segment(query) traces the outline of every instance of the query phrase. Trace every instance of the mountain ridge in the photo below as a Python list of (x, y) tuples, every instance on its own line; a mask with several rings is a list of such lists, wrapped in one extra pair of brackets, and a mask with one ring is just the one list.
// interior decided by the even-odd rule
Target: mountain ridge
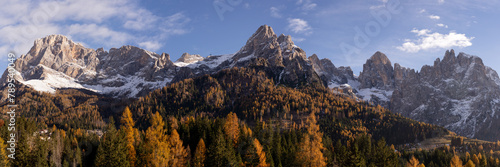
[[(316, 53), (307, 58), (306, 52), (296, 45), (290, 35), (276, 35), (270, 26), (264, 25), (255, 31), (240, 50), (233, 54), (204, 57), (185, 53), (175, 62), (170, 61), (170, 55), (166, 53), (158, 54), (133, 46), (124, 46), (106, 51), (101, 48), (94, 50), (75, 43), (61, 35), (53, 35), (36, 40), (31, 50), (16, 61), (16, 69), (21, 72), (16, 73), (16, 80), (35, 89), (53, 93), (59, 89), (68, 88), (85, 89), (114, 97), (139, 98), (152, 91), (186, 79), (215, 73), (225, 69), (247, 67), (264, 70), (272, 80), (279, 84), (291, 87), (302, 87), (306, 86), (335, 88), (354, 98), (383, 106), (401, 114), (420, 121), (441, 125), (468, 137), (477, 137), (476, 133), (483, 139), (494, 140), (500, 138), (500, 134), (489, 135), (487, 127), (500, 126), (493, 123), (497, 118), (495, 111), (500, 109), (500, 85), (500, 79), (495, 70), (483, 65), (481, 58), (461, 53), (456, 57), (454, 50), (447, 51), (442, 61), (438, 57), (433, 66), (423, 66), (420, 71), (403, 67), (397, 63), (392, 64), (385, 54), (379, 51), (367, 60), (359, 77), (355, 77), (350, 67), (337, 67), (328, 59), (319, 59)], [(466, 106), (468, 115), (457, 109), (460, 101), (487, 92), (484, 90), (493, 90), (492, 97), (477, 98), (470, 104), (493, 102), (486, 109), (476, 105)], [(481, 92), (455, 93), (469, 86), (476, 88)], [(487, 119), (489, 123), (472, 124), (469, 120)], [(444, 80), (456, 83), (462, 87), (446, 87)], [(450, 118), (446, 121), (430, 120), (436, 116)], [(431, 116), (434, 109), (442, 110), (444, 114)], [(2, 77), (1, 85), (5, 85), (7, 70)], [(438, 98), (430, 98), (430, 94), (444, 94)], [(478, 113), (481, 117), (469, 117), (473, 113)], [(488, 112), (476, 112), (480, 108)]]

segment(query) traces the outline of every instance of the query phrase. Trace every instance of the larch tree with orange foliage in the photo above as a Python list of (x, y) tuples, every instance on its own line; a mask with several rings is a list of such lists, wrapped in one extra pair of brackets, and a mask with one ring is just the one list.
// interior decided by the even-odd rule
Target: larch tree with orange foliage
[(237, 115), (234, 113), (232, 112), (227, 115), (226, 120), (224, 124), (224, 132), (229, 139), (230, 140), (232, 141), (234, 145), (236, 145), (239, 137), (239, 125), (238, 120), (239, 122)]
[(197, 145), (193, 159), (193, 166), (196, 167), (204, 167), (204, 163), (206, 158), (206, 148), (205, 143), (203, 139), (200, 139), (200, 140)]
[(186, 166), (188, 161), (187, 158), (188, 154), (186, 150), (183, 146), (183, 143), (177, 131), (177, 130), (174, 129), (171, 134), (169, 138), (169, 144), (171, 147), (171, 161), (168, 163), (170, 164), (169, 166), (175, 167), (179, 167)]
[(452, 159), (451, 158), (450, 166), (453, 167), (462, 167), (462, 165), (463, 165), (461, 160), (460, 159), (457, 155), (454, 155)]
[(271, 166), (266, 162), (266, 154), (263, 150), (263, 147), (258, 140), (259, 139), (255, 139), (253, 140), (252, 140), (250, 144), (251, 144), (248, 148), (245, 155), (245, 162), (244, 162), (246, 166), (253, 166), (263, 167), (267, 167)]
[(125, 131), (126, 147), (128, 152), (127, 153), (127, 159), (132, 167), (135, 166), (136, 158), (136, 152), (135, 145), (137, 136), (139, 136), (138, 131), (135, 127), (134, 129), (135, 124), (133, 120), (131, 111), (127, 106), (124, 110), (124, 111), (120, 120), (121, 124), (121, 130)]
[(145, 166), (160, 167), (169, 166), (169, 162), (171, 157), (171, 150), (167, 140), (166, 131), (164, 128), (165, 124), (160, 114), (157, 111), (153, 116), (151, 120), (151, 126), (146, 130), (145, 143), (145, 155), (143, 156), (144, 160)]
[(296, 159), (301, 166), (312, 166), (321, 167), (326, 166), (326, 159), (323, 154), (322, 151), (325, 149), (322, 142), (322, 138), (323, 134), (320, 131), (319, 125), (317, 125), (317, 121), (314, 112), (311, 112), (306, 122), (308, 127), (307, 128), (307, 132), (301, 142), (300, 141), (299, 149), (296, 154)]
[(417, 160), (419, 159), (416, 159), (413, 155), (408, 162), (407, 161), (406, 167), (424, 167), (426, 166), (422, 164)]

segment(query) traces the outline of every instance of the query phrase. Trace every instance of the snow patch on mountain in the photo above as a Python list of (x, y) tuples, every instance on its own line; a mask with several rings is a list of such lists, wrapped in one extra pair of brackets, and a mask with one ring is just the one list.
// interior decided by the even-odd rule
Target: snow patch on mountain
[[(130, 98), (136, 97), (140, 92), (142, 87), (147, 87), (155, 89), (161, 88), (165, 86), (172, 81), (173, 78), (165, 78), (164, 80), (152, 82), (153, 81), (148, 81), (141, 77), (136, 76), (126, 77), (119, 75), (103, 80), (97, 82), (102, 84), (94, 85), (82, 85), (89, 89), (95, 90), (97, 92), (104, 94), (112, 94), (116, 96), (120, 97), (125, 95)], [(112, 82), (116, 82), (118, 81), (125, 84), (118, 86), (104, 86), (108, 83)]]
[(27, 81), (21, 80), (18, 81), (38, 91), (52, 93), (52, 94), (56, 92), (56, 89), (63, 88), (70, 88), (85, 89), (93, 91), (95, 91), (95, 90), (88, 88), (84, 87), (73, 78), (70, 77), (61, 72), (56, 71), (41, 64), (37, 66), (39, 66), (43, 67), (43, 69), (47, 71), (40, 79), (32, 79)]
[(225, 61), (230, 59), (235, 55), (233, 54), (225, 54), (227, 55), (222, 55), (210, 56), (204, 59), (203, 61), (199, 61), (195, 63), (191, 64), (190, 64), (184, 67), (194, 68), (192, 69), (197, 68), (204, 65), (212, 69), (218, 66), (224, 62)]
[(374, 88), (366, 88), (364, 89), (359, 89), (358, 92), (358, 96), (360, 96), (364, 102), (365, 101), (370, 102), (375, 97), (376, 97), (385, 102), (389, 102), (391, 98), (393, 91), (394, 90), (385, 90)]

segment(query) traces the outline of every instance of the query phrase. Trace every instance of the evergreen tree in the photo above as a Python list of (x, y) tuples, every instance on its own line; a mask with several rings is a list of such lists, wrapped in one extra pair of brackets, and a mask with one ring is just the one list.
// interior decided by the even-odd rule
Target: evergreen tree
[(200, 140), (197, 145), (194, 156), (193, 161), (193, 166), (196, 167), (204, 167), (204, 165), (206, 154), (206, 148), (205, 143), (203, 139), (200, 139)]
[(226, 141), (222, 132), (219, 128), (218, 130), (214, 137), (216, 138), (212, 139), (212, 144), (210, 145), (209, 152), (209, 166), (225, 166), (230, 163), (227, 161), (226, 154)]
[(258, 139), (255, 138), (250, 144), (246, 152), (245, 158), (246, 160), (245, 162), (246, 166), (253, 166), (264, 167), (268, 167), (269, 165), (266, 161), (266, 156), (262, 146), (258, 140)]
[(56, 129), (55, 130), (55, 125), (54, 127), (51, 143), (50, 154), (51, 154), (50, 158), (50, 162), (51, 166), (60, 167), (62, 166), (62, 156), (64, 145), (63, 140), (64, 140), (61, 134), (61, 131)]
[(359, 150), (358, 144), (355, 142), (351, 148), (351, 149), (348, 161), (348, 166), (354, 166), (361, 167), (366, 166), (366, 162), (363, 155)]
[(397, 166), (398, 164), (398, 157), (393, 148), (387, 146), (387, 145), (384, 138), (383, 138), (379, 140), (374, 147), (374, 150), (372, 151), (374, 155), (373, 160), (372, 160), (376, 166), (386, 166), (384, 167), (393, 166)]
[(48, 157), (48, 149), (47, 142), (39, 138), (36, 138), (35, 140), (35, 144), (36, 148), (33, 150), (32, 155), (32, 164), (36, 164), (33, 166), (40, 167), (48, 167), (49, 165), (47, 157)]
[(127, 167), (131, 165), (127, 159), (127, 148), (125, 144), (124, 134), (117, 131), (115, 127), (113, 118), (111, 117), (108, 125), (106, 129), (106, 132), (102, 138), (101, 143), (98, 149), (97, 153), (96, 162), (96, 166), (119, 167)]
[(138, 135), (138, 130), (134, 128), (135, 124), (133, 120), (132, 114), (129, 108), (127, 107), (126, 107), (123, 112), (120, 122), (121, 122), (121, 128), (125, 133), (126, 144), (127, 152), (127, 159), (132, 167), (135, 166), (136, 158), (136, 153), (135, 146), (136, 140), (135, 140), (139, 134)]

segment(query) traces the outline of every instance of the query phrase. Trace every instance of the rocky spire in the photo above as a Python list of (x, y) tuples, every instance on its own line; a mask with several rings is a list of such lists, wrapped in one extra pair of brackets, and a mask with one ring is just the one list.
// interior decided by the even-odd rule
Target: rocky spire
[(377, 51), (371, 58), (367, 60), (363, 67), (363, 72), (360, 74), (359, 79), (361, 84), (361, 88), (372, 88), (372, 87), (385, 89), (394, 87), (394, 71), (390, 61), (384, 53)]

